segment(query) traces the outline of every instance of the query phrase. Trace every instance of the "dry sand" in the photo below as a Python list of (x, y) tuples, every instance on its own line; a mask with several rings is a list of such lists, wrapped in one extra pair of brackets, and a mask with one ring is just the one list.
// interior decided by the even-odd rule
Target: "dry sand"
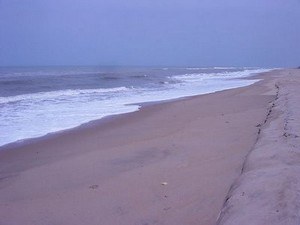
[(286, 70), (273, 73), (272, 76), (277, 88), (277, 96), (270, 109), (268, 116), (263, 124), (261, 124), (261, 131), (256, 144), (250, 153), (245, 162), (242, 175), (233, 185), (229, 193), (221, 215), (218, 224), (227, 225), (237, 225), (241, 224), (254, 225), (300, 225), (300, 119), (300, 70), (294, 70)]
[[(245, 216), (239, 220), (233, 220), (242, 213), (248, 213), (245, 205), (233, 196), (239, 196), (242, 182), (239, 178), (243, 167), (243, 176), (255, 167), (270, 166), (278, 162), (264, 163), (263, 156), (255, 156), (256, 148), (264, 144), (260, 141), (256, 143), (259, 131), (264, 136), (268, 135), (267, 126), (272, 123), (264, 122), (276, 96), (275, 84), (284, 72), (280, 71), (263, 75), (265, 79), (251, 86), (159, 104), (143, 107), (140, 111), (100, 121), (87, 126), (32, 141), (16, 146), (9, 146), (0, 151), (0, 225), (75, 225), (79, 224), (94, 225), (148, 225), (152, 224), (177, 225), (214, 225), (219, 217), (219, 224), (249, 224), (245, 222), (249, 217)], [(250, 210), (255, 211), (256, 198), (260, 199), (259, 193), (253, 198)], [(290, 164), (297, 161), (294, 157), (297, 153), (291, 153)], [(289, 170), (285, 172), (293, 177), (297, 171)], [(284, 140), (293, 138), (287, 131), (287, 137), (279, 136)], [(296, 98), (289, 103), (292, 110), (296, 100)], [(278, 154), (285, 158), (285, 154), (278, 150)], [(273, 153), (267, 153), (265, 157), (272, 157)], [(224, 204), (221, 217), (218, 216)], [(247, 156), (247, 164), (243, 164)], [(230, 188), (233, 183), (236, 188)], [(296, 110), (293, 115), (298, 116)], [(277, 132), (273, 138), (277, 139)], [(300, 129), (293, 127), (288, 129)]]

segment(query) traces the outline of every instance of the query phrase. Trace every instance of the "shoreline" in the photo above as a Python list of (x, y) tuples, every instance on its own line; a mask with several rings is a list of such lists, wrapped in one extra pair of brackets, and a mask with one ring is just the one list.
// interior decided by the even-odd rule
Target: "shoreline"
[(270, 73), (279, 69), (273, 69), (273, 70), (252, 75), (242, 78), (234, 78), (232, 79), (251, 80), (259, 80), (254, 83), (246, 86), (227, 89), (219, 91), (208, 93), (189, 96), (185, 96), (167, 100), (148, 102), (140, 102), (129, 105), (135, 105), (140, 108), (135, 111), (112, 115), (105, 116), (101, 118), (89, 121), (74, 127), (52, 132), (36, 137), (27, 138), (14, 141), (0, 146), (0, 151), (4, 151), (15, 148), (20, 147), (23, 145), (29, 145), (41, 141), (51, 138), (54, 138), (62, 134), (75, 132), (81, 129), (88, 129), (91, 127), (100, 126), (118, 117), (126, 116), (127, 114), (136, 113), (142, 110), (142, 108), (149, 107), (160, 104), (166, 104), (179, 101), (183, 101), (192, 98), (196, 98), (200, 96), (210, 95), (212, 94), (230, 90), (244, 88), (255, 84), (262, 81), (261, 77), (266, 73)]
[(32, 143), (0, 151), (0, 216), (2, 223), (31, 225), (36, 224), (97, 224), (101, 223), (114, 225), (125, 224), (193, 224), (210, 225), (215, 224), (231, 185), (239, 177), (245, 158), (255, 143), (259, 129), (257, 125), (265, 120), (270, 104), (275, 98), (273, 72), (260, 75), (265, 79), (252, 85), (179, 100), (142, 107), (140, 111), (116, 116), (88, 127), (70, 131)]

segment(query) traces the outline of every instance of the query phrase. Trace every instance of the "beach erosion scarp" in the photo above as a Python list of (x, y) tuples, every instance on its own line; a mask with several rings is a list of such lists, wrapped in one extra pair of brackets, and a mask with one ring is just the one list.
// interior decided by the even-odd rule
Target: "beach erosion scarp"
[(277, 91), (276, 97), (271, 106), (264, 122), (260, 125), (260, 130), (256, 144), (247, 157), (244, 164), (241, 175), (233, 184), (228, 194), (217, 224), (228, 225), (244, 224), (253, 225), (263, 224), (282, 225), (289, 225), (300, 224), (300, 169), (299, 165), (300, 159), (300, 109), (299, 105), (300, 99), (300, 70), (294, 69), (292, 70), (284, 70), (273, 74), (274, 81)]
[(43, 224), (88, 224), (92, 225), (105, 224), (115, 225), (124, 224), (198, 224), (202, 225), (225, 224), (296, 224), (297, 218), (298, 181), (296, 177), (298, 159), (297, 146), (299, 126), (297, 109), (299, 70), (276, 70), (258, 76), (261, 81), (249, 86), (157, 104), (142, 107), (140, 111), (122, 115), (98, 124), (73, 130), (0, 151), (0, 224), (22, 225)]

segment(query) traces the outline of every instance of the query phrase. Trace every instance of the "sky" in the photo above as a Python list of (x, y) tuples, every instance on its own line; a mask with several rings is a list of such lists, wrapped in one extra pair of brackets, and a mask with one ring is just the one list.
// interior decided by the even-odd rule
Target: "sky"
[(300, 66), (300, 0), (130, 0), (0, 0), (0, 66), (37, 66), (60, 65), (103, 65), (126, 66), (247, 66), (270, 67), (293, 67)]

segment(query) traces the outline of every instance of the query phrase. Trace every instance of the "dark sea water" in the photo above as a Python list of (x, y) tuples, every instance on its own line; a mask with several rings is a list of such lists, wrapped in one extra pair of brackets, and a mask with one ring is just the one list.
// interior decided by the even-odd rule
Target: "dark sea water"
[(256, 73), (267, 71), (266, 69), (254, 68), (145, 68), (113, 67), (55, 67), (11, 68), (0, 68), (0, 146), (12, 142), (45, 135), (45, 134), (75, 127), (81, 124), (110, 115), (114, 115), (138, 110), (140, 106), (136, 103), (167, 100), (207, 93), (253, 84), (255, 80), (238, 79), (250, 76)]

